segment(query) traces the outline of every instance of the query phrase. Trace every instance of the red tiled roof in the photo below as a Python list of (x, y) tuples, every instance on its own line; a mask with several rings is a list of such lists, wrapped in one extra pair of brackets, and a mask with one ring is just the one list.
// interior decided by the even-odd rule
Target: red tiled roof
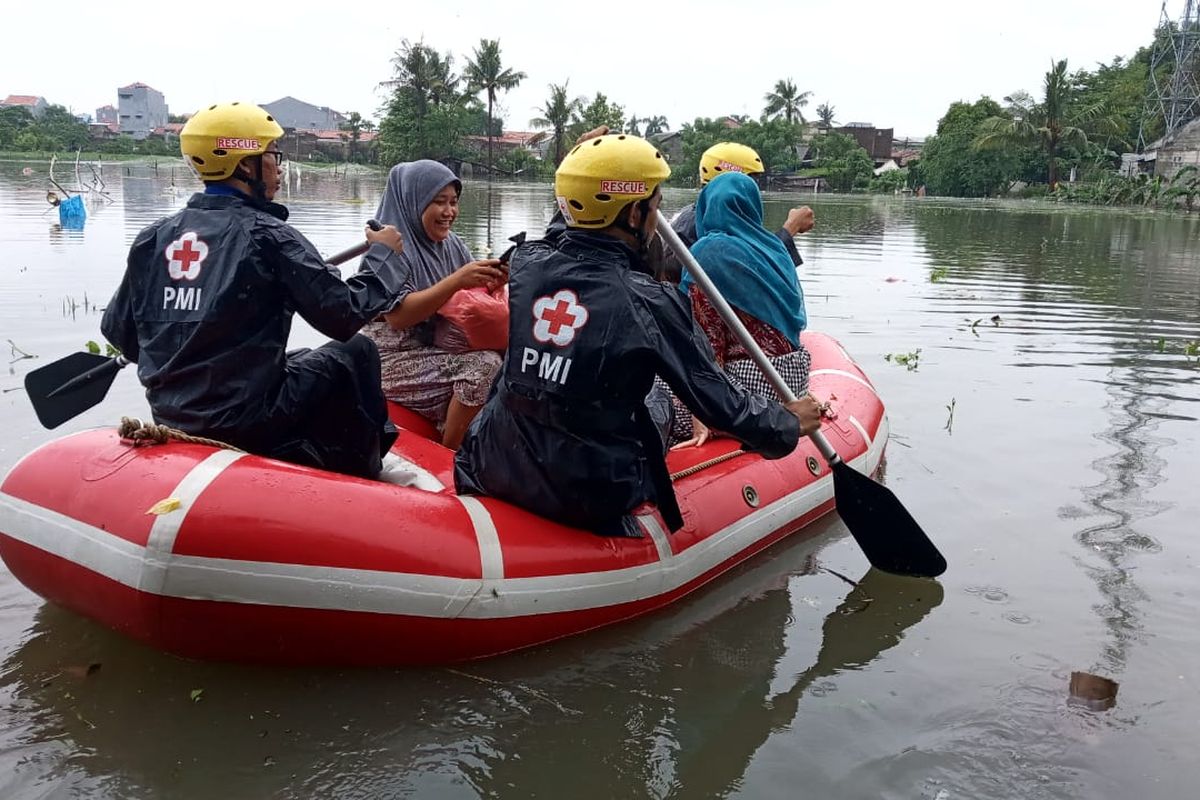
[(2, 104), (8, 106), (35, 106), (40, 98), (38, 96), (18, 95), (10, 95), (5, 98)]

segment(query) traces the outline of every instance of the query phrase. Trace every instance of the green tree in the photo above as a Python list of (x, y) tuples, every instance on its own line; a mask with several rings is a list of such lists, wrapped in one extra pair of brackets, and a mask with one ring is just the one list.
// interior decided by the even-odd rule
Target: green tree
[(615, 103), (611, 103), (603, 93), (597, 92), (591, 102), (578, 109), (572, 116), (572, 122), (568, 131), (569, 137), (572, 141), (576, 139), (582, 134), (597, 127), (604, 125), (614, 132), (623, 130), (626, 123), (623, 107)]
[(502, 65), (499, 40), (481, 39), (472, 59), (468, 59), (465, 74), (471, 92), (486, 92), (487, 104), (488, 167), (491, 173), (493, 158), (493, 109), (497, 91), (508, 91), (517, 87), (526, 76), (523, 72), (513, 70)]
[(0, 149), (14, 149), (17, 138), (34, 124), (34, 119), (28, 108), (16, 106), (12, 107), (0, 108)]
[(422, 158), (441, 159), (464, 156), (463, 138), (473, 126), (473, 112), (465, 97), (458, 91), (459, 77), (453, 73), (453, 58), (448, 54), (443, 55), (423, 43), (403, 40), (393, 59), (393, 78), (382, 85), (393, 90), (385, 104), (379, 130), (380, 156), (388, 164)]
[(24, 110), (28, 120), (18, 115), (13, 117), (14, 147), (21, 150), (56, 151), (71, 151), (83, 148), (90, 140), (87, 126), (79, 121), (62, 105), (50, 105), (42, 113), (40, 117), (33, 118)]
[(808, 91), (801, 92), (790, 78), (777, 81), (773, 91), (767, 93), (764, 97), (766, 103), (764, 114), (770, 118), (777, 118), (781, 116), (790, 124), (798, 120), (802, 124), (805, 120), (801, 109), (808, 104), (808, 100), (812, 93)]
[(561, 162), (565, 152), (567, 127), (572, 119), (583, 107), (583, 98), (569, 98), (568, 81), (561, 85), (549, 84), (550, 93), (545, 104), (538, 109), (543, 116), (530, 120), (531, 126), (541, 129), (552, 129), (555, 167)]
[(874, 166), (870, 154), (855, 141), (852, 137), (834, 132), (830, 132), (813, 138), (809, 152), (815, 152), (814, 167), (824, 172), (827, 181), (834, 190), (846, 192), (867, 186), (873, 174)]
[(645, 124), (644, 135), (648, 137), (660, 133), (666, 133), (669, 129), (669, 123), (665, 116), (658, 115), (642, 118)]
[(1025, 106), (1013, 104), (1011, 116), (997, 115), (984, 121), (975, 143), (978, 150), (1005, 149), (1031, 144), (1041, 150), (1046, 163), (1048, 184), (1052, 192), (1057, 185), (1059, 170), (1066, 158), (1070, 157), (1077, 162), (1089, 143), (1085, 126), (1094, 131), (1114, 132), (1118, 125), (1100, 99), (1086, 106), (1072, 100), (1073, 87), (1066, 60), (1059, 60), (1045, 75), (1043, 84), (1044, 94), (1042, 101)]
[(1007, 187), (1017, 173), (1019, 154), (1009, 150), (978, 150), (974, 145), (985, 120), (1002, 116), (1005, 112), (994, 100), (984, 97), (974, 103), (956, 102), (951, 104), (946, 113), (939, 122), (936, 135), (927, 141), (921, 155), (920, 175), (930, 194), (969, 197), (981, 197), (993, 195)]
[(672, 162), (672, 183), (676, 185), (694, 185), (698, 179), (699, 162), (703, 152), (716, 143), (724, 141), (735, 141), (753, 148), (763, 160), (767, 173), (787, 172), (800, 167), (800, 158), (794, 143), (796, 136), (796, 125), (787, 123), (784, 119), (757, 121), (751, 120), (736, 127), (729, 127), (725, 119), (698, 118), (690, 123), (684, 123), (680, 129), (682, 136), (682, 156)]
[(834, 126), (835, 122), (835, 108), (827, 103), (822, 103), (816, 107), (816, 112), (821, 123), (825, 127), (830, 128)]
[(348, 142), (348, 159), (352, 162), (358, 162), (358, 147), (363, 133), (374, 130), (374, 125), (371, 121), (366, 119), (358, 112), (354, 111), (349, 113), (346, 120), (339, 126), (343, 140)]

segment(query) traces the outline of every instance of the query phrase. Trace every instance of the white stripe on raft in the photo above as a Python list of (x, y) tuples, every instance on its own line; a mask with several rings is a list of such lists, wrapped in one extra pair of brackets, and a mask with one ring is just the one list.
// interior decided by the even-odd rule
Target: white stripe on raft
[(478, 498), (470, 496), (456, 496), (469, 515), (474, 528), (479, 549), (481, 562), (481, 574), (484, 581), (498, 581), (504, 578), (503, 554), (495, 525), (490, 513)]
[(156, 517), (147, 541), (144, 565), (138, 588), (149, 593), (161, 594), (163, 588), (177, 535), (194, 503), (208, 486), (231, 464), (247, 454), (242, 451), (218, 450), (194, 466), (167, 497), (180, 500), (179, 508)]
[(826, 375), (831, 375), (846, 378), (858, 383), (869, 389), (872, 393), (878, 396), (876, 391), (871, 384), (860, 376), (844, 370), (832, 369), (818, 369), (810, 373), (810, 380), (815, 377)]
[[(472, 515), (487, 572), (499, 572), (500, 578), (469, 579), (391, 572), (174, 555), (160, 593), (165, 596), (264, 605), (434, 617), (503, 618), (588, 609), (647, 599), (686, 585), (832, 497), (832, 481), (827, 473), (823, 478), (751, 514), (680, 553), (651, 564), (601, 572), (521, 578), (503, 578), (503, 562), (485, 555), (488, 526)], [(15, 539), (82, 566), (136, 589), (148, 554), (145, 549), (84, 523), (0, 493), (0, 531)], [(868, 474), (877, 466), (888, 438), (886, 416), (866, 452), (849, 463)], [(472, 498), (460, 498), (469, 512)], [(498, 539), (494, 556), (500, 557)]]
[(643, 528), (650, 535), (655, 545), (659, 560), (665, 562), (673, 556), (666, 532), (659, 523), (657, 516), (653, 513), (637, 516)]

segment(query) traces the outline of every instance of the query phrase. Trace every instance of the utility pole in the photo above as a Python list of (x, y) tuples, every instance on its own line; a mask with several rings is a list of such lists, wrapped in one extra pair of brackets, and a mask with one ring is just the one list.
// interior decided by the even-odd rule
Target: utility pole
[[(1184, 12), (1176, 24), (1169, 16), (1164, 0), (1150, 68), (1148, 91), (1139, 129), (1138, 151), (1143, 152), (1147, 145), (1148, 124), (1156, 118), (1162, 117), (1164, 127), (1163, 136), (1170, 136), (1200, 114), (1200, 2), (1196, 0), (1185, 0)], [(1165, 65), (1170, 65), (1170, 74), (1164, 78), (1159, 76)]]

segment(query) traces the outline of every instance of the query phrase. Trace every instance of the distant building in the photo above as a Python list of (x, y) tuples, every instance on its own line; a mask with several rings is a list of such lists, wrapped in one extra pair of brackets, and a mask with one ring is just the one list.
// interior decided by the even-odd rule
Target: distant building
[(1186, 124), (1172, 133), (1146, 146), (1145, 152), (1129, 160), (1125, 167), (1128, 174), (1153, 172), (1154, 175), (1170, 179), (1183, 168), (1190, 165), (1200, 168), (1200, 117)]
[(838, 133), (849, 136), (868, 152), (877, 166), (881, 165), (892, 157), (894, 129), (877, 129), (870, 123), (851, 123), (834, 129)]
[(325, 106), (318, 106), (287, 96), (270, 103), (262, 104), (263, 108), (285, 129), (300, 131), (337, 130), (346, 120), (346, 116)]
[(683, 154), (683, 148), (682, 133), (678, 131), (666, 131), (652, 134), (648, 138), (664, 155), (669, 163), (682, 160)]
[(118, 109), (110, 104), (96, 109), (95, 118), (95, 123), (119, 123)]
[[(352, 147), (350, 131), (337, 130), (304, 130), (288, 129), (278, 143), (280, 148), (290, 160), (297, 161), (321, 160), (344, 161), (349, 159)], [(362, 131), (356, 147), (357, 156), (370, 157), (377, 145), (378, 133), (374, 131)]]
[(48, 107), (48, 103), (44, 98), (39, 96), (19, 95), (12, 94), (7, 96), (0, 104), (0, 108), (15, 107), (25, 107), (35, 118), (41, 116)]
[(118, 120), (121, 133), (130, 135), (135, 139), (145, 139), (155, 129), (165, 126), (168, 122), (168, 108), (162, 93), (143, 83), (138, 82), (118, 88)]
[[(497, 159), (503, 155), (518, 150), (527, 150), (539, 158), (545, 158), (545, 147), (552, 135), (549, 131), (530, 132), (524, 131), (506, 131), (500, 135), (491, 137), (491, 144), (494, 154)], [(481, 135), (469, 135), (464, 138), (475, 154), (480, 164), (486, 161), (489, 144), (489, 137)]]

